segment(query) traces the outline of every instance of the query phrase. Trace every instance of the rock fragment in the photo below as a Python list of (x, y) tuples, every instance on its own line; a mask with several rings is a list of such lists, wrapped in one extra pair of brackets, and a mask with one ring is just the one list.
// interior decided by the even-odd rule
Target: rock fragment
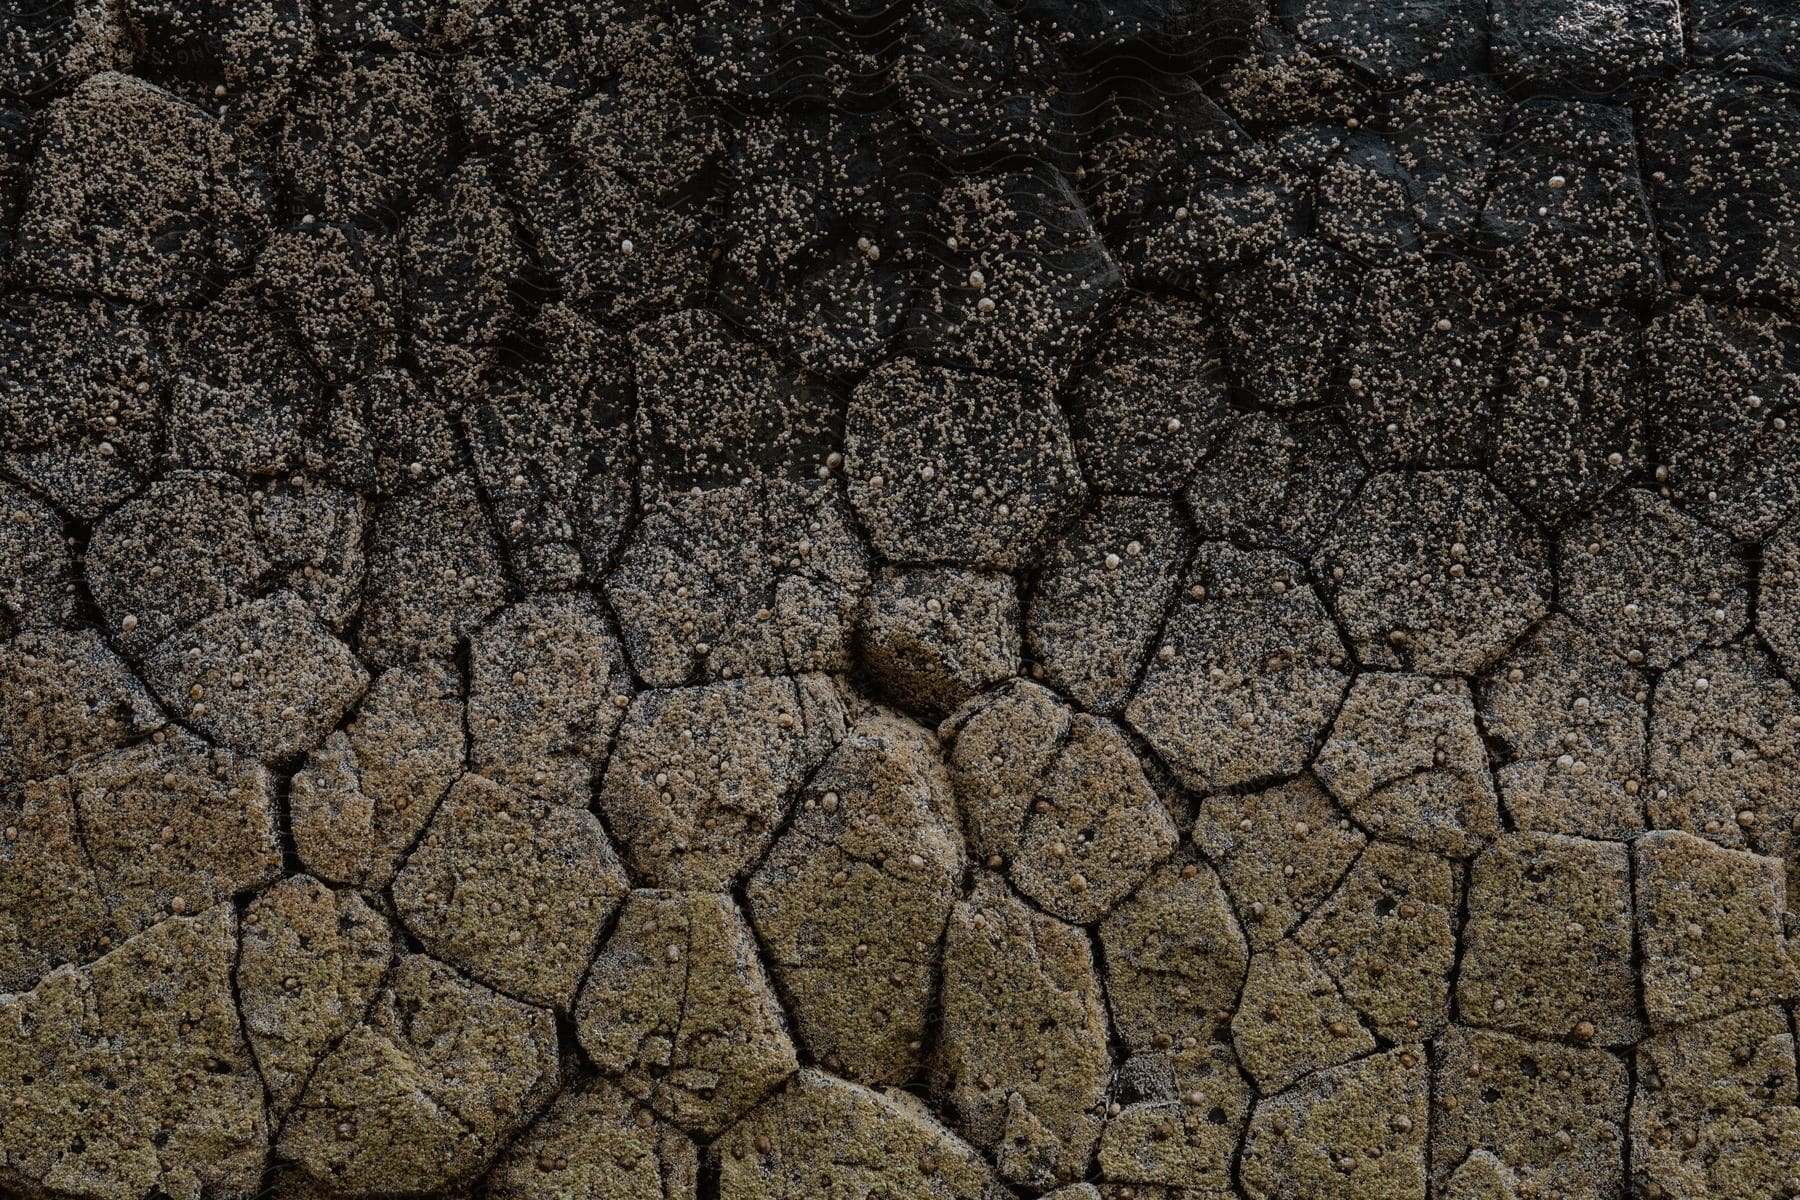
[(62, 624), (73, 608), (74, 574), (60, 519), (53, 508), (18, 488), (0, 482), (0, 631), (10, 634), (21, 630)]
[(1426, 1191), (1425, 1143), (1428, 1129), (1428, 1071), (1423, 1046), (1409, 1045), (1380, 1052), (1315, 1074), (1281, 1095), (1257, 1102), (1242, 1153), (1241, 1174), (1246, 1192), (1256, 1200), (1298, 1200), (1323, 1193), (1353, 1200), (1423, 1196)]
[(1279, 550), (1299, 558), (1309, 556), (1369, 474), (1353, 441), (1336, 418), (1320, 409), (1280, 415), (1258, 412), (1239, 415), (1223, 430), (1214, 453), (1191, 476), (1184, 496), (1200, 536)]
[(885, 696), (914, 712), (941, 718), (976, 693), (1017, 673), (1021, 657), (1019, 603), (1015, 579), (999, 573), (925, 567), (879, 569), (863, 604), (857, 632), (860, 663)]
[(698, 1154), (691, 1138), (649, 1112), (611, 1081), (597, 1078), (570, 1085), (556, 1101), (496, 1162), (487, 1179), (487, 1194), (499, 1200), (535, 1200), (549, 1188), (570, 1200), (694, 1200), (699, 1169)]
[(78, 758), (119, 748), (154, 731), (164, 723), (162, 712), (140, 682), (92, 630), (31, 630), (0, 644), (0, 780), (0, 792), (63, 772)]

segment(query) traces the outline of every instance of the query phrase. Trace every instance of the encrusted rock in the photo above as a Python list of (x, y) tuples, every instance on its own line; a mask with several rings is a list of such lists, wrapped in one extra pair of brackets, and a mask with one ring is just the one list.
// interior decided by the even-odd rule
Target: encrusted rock
[(1235, 381), (1259, 403), (1283, 409), (1309, 405), (1323, 399), (1325, 387), (1342, 343), (1345, 327), (1360, 290), (1359, 276), (1348, 257), (1319, 242), (1298, 241), (1281, 247), (1265, 261), (1226, 274), (1219, 285), (1226, 362)]
[(1255, 1200), (1299, 1200), (1316, 1195), (1332, 1195), (1351, 1200), (1384, 1200), (1389, 1197), (1417, 1197), (1426, 1194), (1425, 1144), (1428, 1126), (1428, 1070), (1423, 1046), (1405, 1045), (1316, 1073), (1282, 1095), (1257, 1102), (1243, 1149), (1240, 1172), (1245, 1190)]
[(1373, 1035), (1360, 1023), (1332, 980), (1302, 947), (1285, 940), (1253, 955), (1231, 1027), (1233, 1044), (1241, 1061), (1265, 1094), (1280, 1093), (1306, 1074), (1365, 1055), (1377, 1047)]
[(695, 1200), (699, 1170), (698, 1153), (691, 1139), (644, 1108), (614, 1083), (598, 1078), (571, 1085), (541, 1117), (497, 1160), (486, 1181), (486, 1194), (500, 1200), (534, 1200), (550, 1189), (569, 1200)]
[(1369, 474), (1351, 438), (1334, 416), (1321, 409), (1278, 415), (1258, 411), (1237, 416), (1223, 432), (1214, 453), (1192, 474), (1184, 497), (1201, 537), (1276, 549), (1303, 559), (1310, 554)]
[(0, 645), (0, 780), (0, 794), (27, 781), (59, 774), (81, 757), (122, 747), (163, 725), (162, 712), (126, 666), (93, 631), (30, 630)]
[(858, 623), (857, 640), (861, 662), (883, 695), (913, 711), (941, 718), (976, 693), (1017, 674), (1021, 653), (1019, 603), (1015, 579), (1000, 573), (926, 567), (922, 568), (884, 568), (876, 573)]
[(19, 489), (0, 482), (0, 631), (11, 633), (18, 629), (60, 625), (72, 610), (75, 582), (61, 521), (54, 508)]

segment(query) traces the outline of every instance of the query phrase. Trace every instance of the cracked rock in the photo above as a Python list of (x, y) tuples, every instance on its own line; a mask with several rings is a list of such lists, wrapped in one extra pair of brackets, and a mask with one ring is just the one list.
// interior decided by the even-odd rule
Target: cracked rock
[(1232, 1041), (1241, 1061), (1264, 1093), (1280, 1093), (1309, 1073), (1347, 1062), (1376, 1050), (1376, 1042), (1328, 976), (1304, 949), (1286, 939), (1252, 956), (1238, 1008), (1231, 1022)]
[(1296, 241), (1280, 247), (1265, 261), (1228, 273), (1218, 285), (1227, 364), (1236, 383), (1261, 405), (1284, 409), (1309, 405), (1321, 400), (1360, 289), (1360, 274), (1347, 257), (1320, 242)]
[(857, 640), (861, 664), (885, 696), (910, 710), (934, 717), (944, 716), (977, 693), (1016, 674), (1021, 658), (1019, 604), (1016, 581), (1008, 575), (951, 568), (883, 568), (877, 572), (858, 621)]
[(1590, 95), (1617, 92), (1679, 68), (1684, 62), (1681, 7), (1677, 0), (1656, 0), (1633, 6), (1588, 5), (1577, 0), (1504, 0), (1492, 8), (1490, 29), (1491, 53), (1496, 74), (1508, 86)]
[(570, 807), (515, 793), (480, 776), (466, 775), (455, 784), (433, 814), (432, 823), (393, 881), (392, 894), (398, 915), (429, 952), (510, 997), (567, 1011), (605, 924), (630, 886), (598, 819), (583, 807)]
[(1800, 523), (1789, 522), (1763, 544), (1756, 609), (1756, 631), (1774, 654), (1789, 678), (1800, 677)]
[(794, 796), (844, 736), (851, 721), (843, 696), (828, 676), (806, 675), (790, 679), (753, 679), (639, 694), (631, 703), (600, 787), (599, 806), (635, 875), (653, 885), (702, 889), (728, 886), (757, 862), (790, 809)]
[(899, 716), (876, 714), (857, 722), (810, 781), (793, 822), (746, 887), (751, 919), (795, 1019), (800, 1038), (813, 1057), (855, 1080), (899, 1086), (909, 1081), (917, 1068), (935, 991), (937, 951), (967, 864), (950, 787), (933, 737)]
[(291, 782), (289, 798), (290, 824), (299, 858), (312, 873), (328, 881), (382, 889), (392, 880), (405, 854), (463, 768), (465, 740), (460, 681), (449, 664), (428, 660), (380, 673), (354, 717), (311, 752)]
[(1296, 557), (1308, 557), (1369, 474), (1355, 446), (1336, 418), (1320, 410), (1284, 414), (1246, 413), (1233, 419), (1211, 457), (1194, 472), (1184, 496), (1200, 536), (1279, 550)]
[(497, 1200), (534, 1200), (550, 1190), (571, 1200), (695, 1200), (699, 1168), (697, 1151), (691, 1139), (641, 1106), (614, 1083), (598, 1078), (570, 1086), (527, 1132), (502, 1154), (487, 1177), (486, 1192)]
[(75, 582), (60, 519), (53, 508), (19, 489), (0, 482), (0, 631), (9, 635), (20, 630), (63, 624), (72, 611)]
[(784, 1018), (758, 957), (756, 944), (730, 896), (643, 890), (630, 893), (613, 931), (583, 984), (575, 1015), (581, 1045), (598, 1069), (620, 1078), (623, 1087), (676, 1126), (713, 1137), (730, 1127), (798, 1069)]
[(1468, 911), (1457, 988), (1458, 1007), (1464, 1021), (1529, 1037), (1609, 1046), (1629, 1043), (1642, 1033), (1633, 964), (1631, 869), (1626, 845), (1547, 834), (1521, 833), (1504, 836), (1473, 860), (1468, 885)]
[(1471, 472), (1451, 471), (1377, 475), (1351, 505), (1313, 559), (1313, 567), (1364, 665), (1439, 673), (1472, 673), (1486, 668), (1546, 610), (1550, 583), (1545, 547), (1515, 508), (1483, 477)]
[(1157, 650), (1123, 715), (1188, 788), (1204, 792), (1301, 770), (1342, 698), (1347, 674), (1343, 645), (1299, 564), (1274, 551), (1244, 551), (1226, 543), (1208, 542), (1198, 548)]
[(1111, 1074), (1105, 1010), (1090, 941), (1083, 931), (1039, 913), (1013, 896), (1000, 876), (984, 873), (952, 913), (945, 945), (941, 1027), (936, 1088), (971, 1141), (994, 1155), (1002, 1178), (1040, 1189), (1084, 1175), (1101, 1132), (1101, 1112)]
[(1424, 1049), (1416, 1045), (1387, 1050), (1314, 1074), (1285, 1094), (1257, 1102), (1244, 1146), (1240, 1171), (1246, 1192), (1255, 1200), (1298, 1200), (1321, 1193), (1357, 1200), (1426, 1194), (1425, 1146), (1429, 1087)]
[(78, 758), (119, 748), (152, 732), (165, 722), (161, 711), (140, 682), (92, 630), (30, 630), (0, 645), (0, 779), (0, 791), (63, 772)]

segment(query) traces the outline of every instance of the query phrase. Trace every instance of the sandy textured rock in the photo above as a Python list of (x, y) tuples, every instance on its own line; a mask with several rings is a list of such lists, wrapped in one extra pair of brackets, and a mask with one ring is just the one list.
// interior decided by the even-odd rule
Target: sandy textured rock
[(945, 943), (941, 1030), (935, 1088), (973, 1144), (994, 1154), (1002, 1178), (1039, 1188), (1084, 1175), (1101, 1132), (1101, 1113), (1111, 1073), (1104, 1002), (1088, 937), (1080, 930), (1035, 911), (1013, 896), (1000, 876), (984, 873), (952, 913)]
[(383, 504), (375, 514), (369, 549), (369, 587), (358, 629), (358, 644), (365, 658), (382, 667), (412, 661), (424, 655), (447, 655), (508, 597), (509, 589), (501, 564), (499, 546), (471, 479), (453, 475)]
[(391, 893), (400, 918), (429, 952), (506, 995), (566, 1011), (604, 927), (630, 886), (599, 820), (590, 812), (519, 794), (478, 776), (467, 775), (452, 787), (394, 880)]
[(1201, 536), (1274, 549), (1302, 558), (1310, 554), (1366, 478), (1367, 470), (1349, 435), (1334, 416), (1321, 409), (1279, 415), (1257, 412), (1238, 416), (1223, 432), (1214, 454), (1194, 472), (1185, 494), (1188, 509)]
[(0, 484), (0, 575), (0, 629), (10, 632), (20, 629), (59, 624), (70, 611), (75, 584), (60, 519), (52, 507), (11, 485)]
[(1351, 1198), (1417, 1197), (1425, 1194), (1428, 1085), (1424, 1048), (1414, 1044), (1382, 1052), (1316, 1074), (1281, 1096), (1259, 1101), (1251, 1119), (1240, 1168), (1245, 1191), (1255, 1200), (1295, 1200), (1321, 1192)]
[(936, 989), (938, 955), (950, 910), (959, 893), (966, 861), (949, 782), (935, 738), (903, 718), (878, 713), (858, 721), (810, 780), (793, 821), (745, 888), (750, 916), (807, 1051), (835, 1072), (861, 1081), (899, 1086), (918, 1069)]
[(1243, 551), (1226, 543), (1208, 542), (1198, 548), (1156, 652), (1123, 715), (1189, 788), (1209, 790), (1295, 772), (1305, 765), (1343, 695), (1347, 680), (1344, 647), (1299, 564), (1274, 551)]
[(1245, 1067), (1265, 1094), (1281, 1093), (1305, 1075), (1358, 1058), (1376, 1049), (1375, 1037), (1360, 1023), (1332, 980), (1302, 948), (1285, 939), (1252, 957), (1232, 1025), (1232, 1042)]
[(1468, 911), (1457, 983), (1458, 1010), (1465, 1022), (1543, 1039), (1609, 1046), (1632, 1042), (1643, 1033), (1633, 966), (1631, 863), (1625, 845), (1546, 834), (1514, 834), (1500, 839), (1474, 859), (1468, 880)]
[(973, 695), (1018, 673), (1021, 652), (1018, 588), (1014, 579), (1007, 575), (950, 568), (884, 568), (876, 573), (860, 614), (856, 637), (862, 663), (883, 695), (911, 711), (934, 717), (943, 717)]
[(532, 1127), (500, 1156), (486, 1180), (488, 1194), (506, 1200), (526, 1200), (546, 1194), (546, 1188), (574, 1200), (694, 1200), (699, 1170), (698, 1154), (690, 1138), (656, 1117), (614, 1084), (601, 1078), (570, 1085)]
[(755, 940), (730, 896), (642, 890), (629, 894), (613, 931), (583, 984), (574, 1017), (581, 1045), (597, 1068), (620, 1079), (623, 1087), (677, 1127), (714, 1137), (740, 1119), (798, 1068), (781, 1010), (758, 957)]
[(140, 682), (92, 630), (31, 630), (0, 644), (0, 776), (9, 782), (0, 785), (0, 793), (32, 780), (59, 774), (80, 757), (119, 748), (152, 732), (164, 723), (163, 713)]
[(599, 808), (637, 877), (655, 885), (706, 888), (726, 886), (755, 865), (790, 809), (795, 795), (844, 735), (850, 722), (842, 695), (829, 677), (809, 675), (788, 679), (754, 679), (638, 694), (627, 713), (599, 792)]

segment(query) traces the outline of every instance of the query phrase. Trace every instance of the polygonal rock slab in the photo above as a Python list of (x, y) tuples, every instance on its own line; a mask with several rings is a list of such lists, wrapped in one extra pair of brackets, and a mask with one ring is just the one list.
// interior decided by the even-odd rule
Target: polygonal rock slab
[(74, 579), (60, 518), (53, 508), (20, 489), (0, 483), (0, 631), (10, 632), (23, 628), (60, 624), (73, 606)]
[(939, 562), (1009, 571), (1031, 564), (1049, 531), (1080, 502), (1085, 492), (1065, 419), (1049, 392), (1039, 387), (898, 358), (874, 369), (853, 392), (846, 428), (845, 464), (850, 502), (862, 520), (877, 552), (901, 562)]
[(605, 924), (630, 887), (597, 817), (585, 810), (517, 794), (480, 776), (464, 775), (444, 797), (422, 839), (393, 882), (393, 899), (399, 916), (429, 952), (508, 995), (561, 1010), (568, 1009)]
[(471, 637), (469, 718), (471, 767), (520, 794), (583, 809), (591, 802), (593, 786), (632, 689), (623, 654), (597, 602), (591, 596), (575, 593), (537, 597), (511, 606)]
[(1306, 775), (1258, 792), (1216, 794), (1203, 800), (1195, 816), (1193, 840), (1218, 869), (1252, 945), (1260, 950), (1274, 946), (1321, 902), (1342, 878), (1368, 841), (1312, 776)]
[(1425, 1144), (1428, 1126), (1428, 1071), (1423, 1047), (1409, 1044), (1314, 1074), (1287, 1093), (1258, 1101), (1242, 1151), (1241, 1175), (1247, 1193), (1258, 1200), (1296, 1200), (1327, 1195), (1352, 1200), (1388, 1200), (1395, 1197), (1423, 1197), (1426, 1191)]
[(465, 475), (451, 475), (383, 503), (375, 514), (368, 558), (369, 587), (358, 626), (360, 651), (367, 660), (384, 667), (453, 652), (462, 639), (505, 602), (509, 591), (490, 519), (471, 480)]
[(1510, 98), (1488, 76), (1473, 75), (1423, 82), (1398, 88), (1383, 98), (1382, 111), (1364, 124), (1388, 142), (1403, 165), (1411, 212), (1427, 248), (1465, 237), (1478, 219), (1495, 150), (1510, 111)]
[(899, 1085), (911, 1078), (918, 1064), (936, 979), (937, 950), (966, 865), (954, 804), (935, 738), (898, 716), (875, 714), (857, 723), (813, 776), (800, 801), (800, 811), (746, 888), (750, 915), (806, 1048), (834, 1071), (862, 1081)]
[(1503, 837), (1474, 859), (1468, 883), (1468, 911), (1457, 988), (1458, 1009), (1465, 1022), (1547, 1040), (1566, 1040), (1608, 1046), (1633, 1042), (1642, 1032), (1632, 954), (1631, 870), (1627, 846), (1534, 832)]
[(1495, 769), (1501, 799), (1520, 828), (1600, 839), (1627, 839), (1643, 829), (1643, 783), (1646, 772), (1648, 682), (1640, 671), (1620, 661), (1608, 645), (1558, 613), (1546, 619), (1478, 685), (1482, 727), (1506, 757)]
[(1520, 319), (1497, 395), (1490, 473), (1498, 485), (1529, 515), (1553, 524), (1599, 499), (1644, 466), (1646, 454), (1644, 423), (1646, 371), (1640, 317), (1631, 310), (1614, 308), (1594, 311), (1528, 313)]
[(1547, 609), (1550, 582), (1544, 546), (1512, 505), (1479, 473), (1454, 471), (1379, 475), (1361, 492), (1313, 559), (1313, 568), (1352, 640), (1358, 658), (1367, 665), (1445, 674), (1474, 673), (1490, 664)]
[(238, 160), (229, 137), (216, 119), (140, 79), (106, 70), (89, 78), (50, 108), (15, 249), (18, 268), (31, 281), (54, 290), (101, 293), (121, 300), (173, 304), (196, 298), (218, 277), (243, 269), (264, 229), (268, 195), (259, 175)]
[(277, 1117), (286, 1115), (321, 1058), (368, 1015), (390, 965), (394, 938), (386, 919), (352, 891), (334, 891), (310, 876), (296, 875), (275, 884), (250, 903), (242, 920), (242, 943), (234, 972), (246, 1032)]
[(922, 1102), (904, 1091), (877, 1091), (808, 1068), (709, 1147), (709, 1159), (718, 1167), (719, 1200), (778, 1200), (805, 1195), (918, 1197), (922, 1200), (1002, 1200), (1010, 1194), (979, 1154), (952, 1132), (939, 1125)]
[(1794, 1162), (1800, 1157), (1800, 1108), (1795, 1107), (1796, 1077), (1794, 1037), (1785, 1013), (1776, 1007), (1737, 1013), (1649, 1038), (1637, 1047), (1637, 1085), (1630, 1116), (1632, 1185), (1646, 1195), (1658, 1188), (1663, 1196), (1752, 1196), (1790, 1193)]
[(1046, 557), (1031, 598), (1025, 629), (1032, 656), (1044, 668), (1043, 678), (1090, 711), (1112, 714), (1125, 703), (1147, 656), (1188, 559), (1193, 539), (1172, 502), (1143, 497), (1102, 495), (1094, 511), (1063, 530)]
[(1564, 530), (1558, 541), (1559, 599), (1570, 615), (1610, 642), (1617, 654), (1631, 662), (1660, 669), (1684, 658), (1703, 645), (1721, 645), (1742, 630), (1748, 621), (1747, 573), (1729, 538), (1699, 524), (1647, 489), (1631, 489), (1614, 498), (1604, 509)]
[(288, 759), (323, 740), (364, 692), (369, 676), (350, 649), (319, 624), (310, 606), (294, 593), (285, 591), (206, 618), (169, 638), (143, 661), (145, 678), (169, 708), (191, 726), (231, 749), (272, 763)]
[(1614, 92), (1684, 66), (1681, 8), (1677, 0), (1655, 0), (1625, 9), (1595, 10), (1575, 0), (1505, 0), (1492, 8), (1490, 34), (1495, 71), (1501, 80), (1514, 87), (1593, 94)]
[(627, 713), (599, 793), (600, 808), (635, 874), (654, 885), (694, 888), (726, 887), (757, 861), (787, 812), (794, 794), (844, 735), (849, 720), (841, 693), (827, 676), (805, 675), (799, 677), (734, 680), (698, 687), (639, 693)]
[(311, 223), (295, 222), (273, 233), (258, 254), (253, 277), (260, 300), (283, 321), (320, 373), (332, 383), (343, 385), (373, 371), (397, 354), (401, 291), (393, 236), (348, 225), (315, 220)]
[(1100, 1113), (1111, 1074), (1105, 1009), (1090, 942), (1081, 930), (1040, 914), (1015, 897), (1000, 876), (982, 872), (970, 896), (956, 904), (946, 935), (937, 1092), (957, 1115), (961, 1130), (977, 1145), (995, 1154), (1002, 1177), (1032, 1187), (1045, 1187), (1085, 1174), (1101, 1131)]
[(1453, 1168), (1472, 1152), (1489, 1152), (1516, 1183), (1516, 1196), (1553, 1194), (1612, 1196), (1623, 1195), (1624, 1127), (1629, 1090), (1625, 1067), (1617, 1057), (1602, 1050), (1542, 1041), (1526, 1041), (1501, 1033), (1453, 1026), (1437, 1044), (1434, 1068), (1437, 1084), (1433, 1122), (1435, 1183), (1443, 1188)]
[(1173, 851), (1179, 834), (1121, 730), (1108, 721), (1085, 714), (1076, 715), (1038, 685), (1021, 683), (980, 701), (944, 724), (946, 732), (956, 735), (951, 764), (974, 854), (992, 868), (1007, 867), (1014, 886), (1041, 907), (1066, 920), (1085, 923), (1097, 919), (1138, 885), (1152, 866)]
[(909, 709), (933, 717), (943, 717), (974, 694), (1017, 673), (1021, 654), (1018, 589), (1015, 580), (1006, 574), (943, 568), (883, 568), (876, 574), (858, 623), (859, 664), (878, 684), (882, 694)]
[(1781, 859), (1721, 848), (1711, 842), (1680, 831), (1656, 831), (1633, 843), (1636, 915), (1643, 958), (1642, 976), (1645, 1009), (1657, 1029), (1704, 1020), (1740, 1009), (1791, 999), (1800, 991), (1800, 972), (1783, 931), (1787, 904), (1786, 867)]
[(1270, 776), (1296, 773), (1305, 765), (1343, 695), (1347, 677), (1344, 648), (1299, 564), (1273, 551), (1244, 551), (1225, 543), (1211, 542), (1199, 546), (1157, 650), (1124, 715), (1189, 789), (1210, 791)]
[(298, 855), (309, 871), (325, 880), (382, 889), (391, 881), (404, 855), (464, 766), (465, 728), (460, 679), (452, 666), (437, 659), (383, 671), (374, 681), (356, 715), (315, 749), (292, 779), (289, 794), (290, 824)]
[(737, 1121), (798, 1068), (779, 1005), (759, 960), (754, 939), (730, 896), (642, 890), (630, 893), (615, 927), (583, 984), (575, 1014), (580, 1043), (597, 1068), (620, 1079), (624, 1088), (677, 1126), (713, 1137)]
[(1376, 1049), (1376, 1042), (1338, 990), (1332, 979), (1294, 942), (1285, 940), (1251, 958), (1244, 988), (1231, 1023), (1232, 1040), (1241, 1061), (1266, 1095), (1283, 1091), (1307, 1073), (1351, 1061)]
[(570, 1086), (495, 1163), (486, 1183), (487, 1194), (499, 1200), (534, 1200), (551, 1192), (572, 1200), (695, 1200), (699, 1166), (697, 1148), (688, 1136), (652, 1114), (611, 1081), (597, 1078)]
[(0, 796), (0, 939), (0, 989), (25, 991), (59, 963), (90, 961), (111, 945), (106, 907), (84, 845), (75, 809), (63, 792), (52, 789), (27, 789), (22, 799)]
[(194, 917), (172, 919), (126, 942), (85, 969), (63, 968), (23, 995), (0, 995), (0, 1083), (9, 1099), (0, 1109), (0, 1182), (29, 1194), (199, 1197), (248, 1200), (259, 1192), (268, 1146), (263, 1086), (240, 1025), (231, 984), (238, 925), (228, 904)]
[(1368, 671), (1356, 679), (1314, 763), (1315, 774), (1354, 817), (1378, 834), (1418, 845), (1434, 852), (1463, 857), (1502, 832), (1499, 809), (1472, 698), (1465, 681)]
[(1294, 940), (1311, 953), (1374, 1034), (1391, 1041), (1431, 1036), (1448, 1020), (1451, 975), (1456, 964), (1456, 932), (1462, 870), (1434, 854), (1391, 842), (1371, 842), (1335, 890), (1294, 934)]
[(546, 1104), (558, 1086), (560, 1067), (554, 1014), (495, 993), (425, 956), (409, 954), (395, 966), (370, 1018), (343, 1038), (318, 1065), (277, 1140), (277, 1154), (298, 1166), (333, 1196), (368, 1197), (446, 1188), (476, 1176)]
[(793, 671), (849, 669), (854, 618), (869, 583), (868, 555), (850, 524), (849, 513), (834, 485), (749, 481), (734, 487), (705, 490), (650, 513), (628, 540), (618, 565), (606, 581), (606, 593), (619, 617), (624, 643), (639, 674), (652, 686), (671, 687), (747, 675), (777, 675)]
[(1651, 828), (1685, 830), (1729, 846), (1784, 853), (1782, 839), (1800, 808), (1792, 783), (1800, 760), (1800, 700), (1767, 655), (1753, 645), (1703, 650), (1662, 675), (1653, 691), (1649, 740), (1650, 797), (1646, 806)]
[(1299, 240), (1278, 248), (1267, 260), (1229, 273), (1219, 283), (1226, 361), (1236, 382), (1262, 405), (1283, 409), (1305, 406), (1321, 399), (1343, 336), (1344, 325), (1359, 293), (1358, 277), (1350, 259), (1321, 242)]
[(78, 631), (30, 630), (0, 645), (0, 776), (12, 785), (57, 774), (79, 757), (117, 748), (163, 725), (162, 712), (126, 666), (91, 629)]
[(1214, 453), (1194, 471), (1185, 493), (1187, 506), (1201, 537), (1281, 550), (1297, 557), (1309, 556), (1369, 474), (1352, 440), (1333, 415), (1321, 409), (1278, 415), (1256, 411), (1236, 417), (1222, 434)]

